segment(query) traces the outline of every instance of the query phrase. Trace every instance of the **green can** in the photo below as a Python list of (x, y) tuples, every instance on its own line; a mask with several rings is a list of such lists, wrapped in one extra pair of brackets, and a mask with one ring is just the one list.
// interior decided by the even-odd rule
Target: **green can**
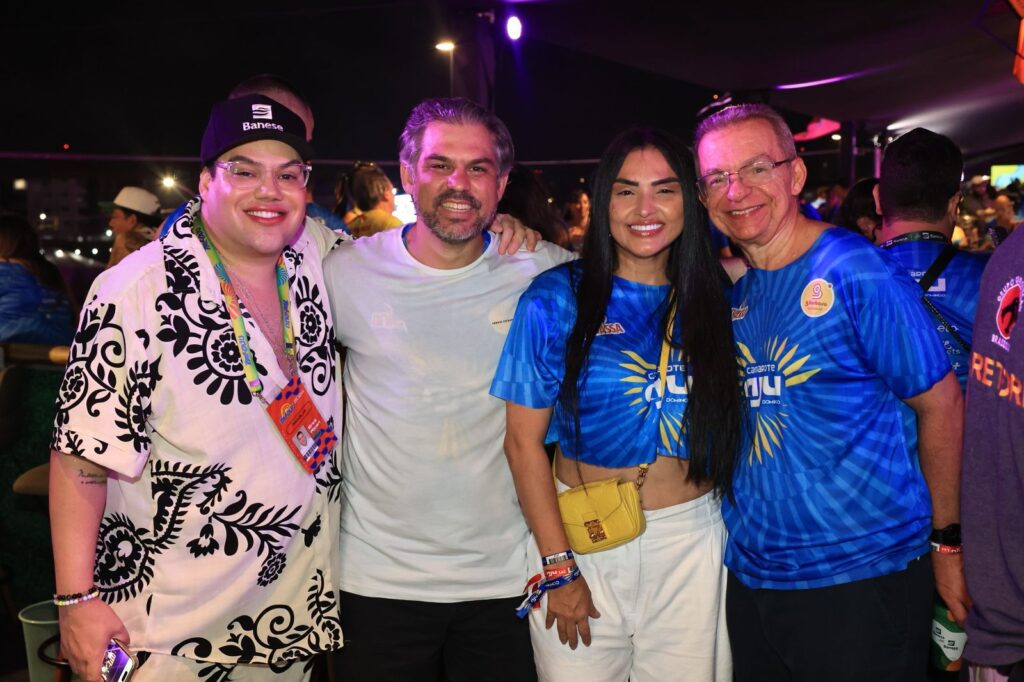
[(962, 657), (967, 639), (966, 633), (956, 622), (940, 596), (936, 592), (933, 603), (932, 638), (930, 648), (930, 659), (933, 667), (942, 671), (957, 671), (961, 669)]

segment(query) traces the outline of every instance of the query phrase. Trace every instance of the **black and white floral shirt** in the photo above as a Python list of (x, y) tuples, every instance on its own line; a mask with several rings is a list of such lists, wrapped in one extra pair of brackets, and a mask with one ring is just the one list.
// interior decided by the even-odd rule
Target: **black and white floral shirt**
[[(221, 664), (269, 663), (276, 668), (342, 644), (336, 593), (339, 476), (336, 457), (329, 458), (314, 477), (301, 467), (246, 384), (239, 352), (216, 274), (190, 226), (200, 207), (196, 198), (162, 241), (148, 245), (96, 279), (83, 312), (58, 397), (53, 449), (88, 459), (110, 470), (106, 506), (96, 546), (95, 583), (129, 630), (133, 650), (189, 657)], [(340, 395), (319, 243), (307, 228), (284, 252), (289, 281), (301, 380), (323, 417), (340, 431)], [(288, 379), (278, 367), (270, 344), (246, 310), (244, 317), (266, 397), (271, 400)]]

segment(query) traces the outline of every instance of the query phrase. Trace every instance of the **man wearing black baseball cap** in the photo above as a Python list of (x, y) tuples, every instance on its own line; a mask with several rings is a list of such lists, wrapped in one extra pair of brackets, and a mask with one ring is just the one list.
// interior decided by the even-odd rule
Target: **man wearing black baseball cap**
[[(199, 193), (160, 241), (96, 279), (85, 306), (60, 393), (51, 457), (51, 514), (63, 651), (74, 670), (88, 680), (98, 680), (109, 641), (115, 638), (139, 656), (135, 681), (203, 678), (219, 674), (235, 680), (307, 680), (310, 656), (342, 645), (336, 601), (338, 467), (334, 459), (340, 404), (336, 357), (321, 264), (326, 228), (303, 223), (311, 148), (300, 116), (263, 95), (249, 95), (215, 104), (202, 140)], [(310, 434), (317, 447), (300, 449), (295, 444), (299, 432)]]

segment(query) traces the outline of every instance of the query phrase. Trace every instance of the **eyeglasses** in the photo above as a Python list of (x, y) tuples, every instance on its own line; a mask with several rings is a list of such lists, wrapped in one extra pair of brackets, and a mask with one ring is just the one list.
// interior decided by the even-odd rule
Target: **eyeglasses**
[[(235, 189), (244, 190), (250, 190), (262, 185), (264, 181), (266, 168), (260, 164), (246, 161), (220, 161), (212, 164), (226, 171), (228, 181)], [(307, 164), (297, 162), (282, 165), (271, 171), (273, 179), (277, 187), (286, 190), (299, 190), (305, 188), (308, 182), (312, 167)]]
[(721, 171), (710, 173), (700, 178), (697, 183), (700, 191), (705, 197), (719, 195), (725, 192), (730, 185), (730, 177), (735, 176), (747, 186), (757, 186), (765, 184), (772, 178), (777, 167), (794, 161), (796, 156), (779, 161), (773, 161), (761, 160), (755, 161), (733, 172)]

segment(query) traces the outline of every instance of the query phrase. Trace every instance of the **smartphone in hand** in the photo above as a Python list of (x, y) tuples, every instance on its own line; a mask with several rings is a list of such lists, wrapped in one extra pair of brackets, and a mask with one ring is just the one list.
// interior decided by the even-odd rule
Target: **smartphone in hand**
[(104, 682), (128, 682), (137, 666), (137, 660), (123, 644), (115, 639), (111, 639), (106, 650), (101, 667), (101, 676)]

